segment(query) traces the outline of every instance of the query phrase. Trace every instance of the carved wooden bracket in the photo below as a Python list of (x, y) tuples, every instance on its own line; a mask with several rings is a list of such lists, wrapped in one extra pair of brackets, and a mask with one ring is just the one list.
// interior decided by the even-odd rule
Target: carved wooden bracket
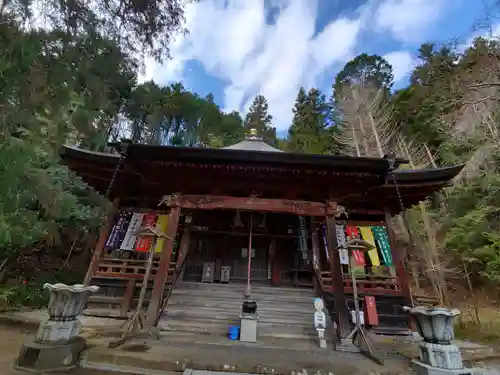
[(329, 216), (338, 217), (344, 214), (347, 214), (346, 211), (345, 207), (343, 206), (338, 205), (337, 202), (331, 201), (327, 201), (326, 204), (326, 209), (325, 207), (326, 215)]
[(179, 198), (181, 208), (190, 209), (210, 210), (217, 209), (226, 209), (248, 211), (273, 212), (280, 213), (287, 213), (305, 216), (325, 216), (326, 212), (324, 203), (317, 202), (297, 201), (277, 199), (270, 199), (251, 197), (210, 196), (204, 195), (184, 195)]
[(165, 206), (170, 207), (179, 207), (181, 204), (180, 200), (181, 196), (181, 193), (174, 193), (170, 195), (164, 195), (158, 205), (158, 207), (165, 205)]

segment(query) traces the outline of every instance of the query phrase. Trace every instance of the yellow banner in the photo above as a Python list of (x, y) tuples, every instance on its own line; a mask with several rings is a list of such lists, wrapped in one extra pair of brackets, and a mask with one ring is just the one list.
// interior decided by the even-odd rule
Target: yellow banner
[(374, 246), (374, 249), (368, 251), (368, 255), (373, 266), (380, 266), (380, 260), (378, 254), (374, 237), (371, 228), (367, 226), (360, 226), (359, 228), (362, 238)]
[[(156, 227), (156, 231), (159, 233), (165, 233), (167, 229), (168, 225), (168, 215), (159, 215), (157, 219)], [(155, 249), (155, 253), (161, 253), (164, 245), (165, 238), (158, 238), (156, 242)]]

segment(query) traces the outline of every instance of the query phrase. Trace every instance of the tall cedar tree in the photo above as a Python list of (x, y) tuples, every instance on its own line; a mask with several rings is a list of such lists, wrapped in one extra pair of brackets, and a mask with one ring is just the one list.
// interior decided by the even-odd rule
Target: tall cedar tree
[(293, 111), (294, 115), (292, 125), (289, 130), (288, 137), (288, 149), (293, 152), (320, 154), (331, 153), (334, 148), (334, 143), (335, 127), (329, 127), (329, 115), (330, 109), (325, 97), (320, 90), (313, 88), (306, 92), (302, 87), (298, 94)]
[(271, 125), (272, 121), (272, 116), (268, 112), (268, 105), (267, 101), (263, 95), (257, 95), (254, 100), (246, 116), (244, 124), (244, 128), (247, 133), (252, 129), (256, 130), (259, 136), (263, 137), (264, 141), (271, 145), (276, 146), (278, 142), (276, 136), (276, 129)]

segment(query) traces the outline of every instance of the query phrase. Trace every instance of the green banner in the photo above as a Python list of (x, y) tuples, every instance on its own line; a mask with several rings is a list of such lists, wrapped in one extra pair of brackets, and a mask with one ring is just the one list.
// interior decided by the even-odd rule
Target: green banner
[(392, 258), (392, 254), (387, 233), (385, 227), (379, 226), (373, 226), (371, 228), (375, 238), (377, 244), (379, 249), (380, 249), (384, 264), (388, 266), (393, 266)]

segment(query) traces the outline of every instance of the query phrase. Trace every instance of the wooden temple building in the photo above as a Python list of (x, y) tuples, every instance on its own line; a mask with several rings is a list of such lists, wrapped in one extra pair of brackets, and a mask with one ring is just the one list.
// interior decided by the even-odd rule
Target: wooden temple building
[[(357, 283), (361, 296), (375, 297), (380, 331), (408, 330), (408, 322), (400, 306), (414, 302), (404, 256), (396, 244), (391, 218), (449, 184), (462, 167), (408, 171), (396, 169), (406, 161), (392, 157), (378, 158), (294, 154), (283, 152), (266, 144), (254, 134), (237, 144), (221, 149), (154, 146), (124, 142), (111, 145), (118, 151), (113, 154), (91, 152), (67, 146), (62, 153), (63, 162), (86, 182), (114, 202), (114, 211), (102, 229), (84, 282), (100, 285), (102, 294), (92, 297), (93, 306), (111, 309), (116, 316), (127, 316), (135, 304), (144, 273), (147, 256), (153, 245), (156, 254), (148, 288), (146, 319), (151, 324), (157, 324), (166, 305), (168, 315), (169, 297), (184, 285), (219, 284), (203, 293), (215, 294), (245, 286), (250, 271), (251, 285), (278, 298), (280, 294), (295, 289), (306, 294), (312, 308), (314, 296), (324, 297), (330, 317), (336, 322), (338, 335), (345, 337), (349, 333), (352, 304), (352, 286), (345, 254), (339, 248), (348, 238), (363, 238), (377, 246), (368, 253), (355, 254), (358, 278)], [(135, 235), (141, 227), (150, 226), (167, 236), (157, 239)], [(203, 311), (211, 307), (214, 303), (203, 305)], [(312, 326), (312, 313), (306, 319)], [(249, 248), (250, 232), (253, 240)]]

